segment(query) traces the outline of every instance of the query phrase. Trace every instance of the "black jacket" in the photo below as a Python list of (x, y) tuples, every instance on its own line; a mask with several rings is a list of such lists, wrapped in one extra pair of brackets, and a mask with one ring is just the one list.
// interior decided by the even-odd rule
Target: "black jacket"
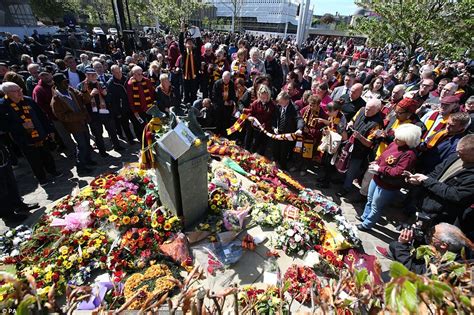
[(272, 79), (272, 85), (278, 90), (280, 90), (283, 84), (283, 74), (281, 66), (279, 62), (279, 61), (274, 58), (274, 59), (270, 61), (266, 60), (264, 62), (266, 74), (270, 76)]
[(127, 93), (126, 89), (127, 79), (124, 75), (121, 80), (117, 80), (117, 79), (113, 77), (109, 79), (106, 86), (107, 90), (107, 103), (110, 104), (111, 109), (114, 116), (118, 116), (125, 113), (129, 113), (130, 110)]
[(301, 116), (299, 111), (294, 104), (290, 102), (286, 109), (285, 113), (286, 117), (285, 122), (285, 126), (282, 128), (279, 126), (282, 108), (281, 106), (278, 106), (276, 111), (274, 113), (272, 121), (272, 126), (274, 129), (278, 129), (280, 135), (281, 134), (288, 133), (292, 133), (299, 129), (303, 129), (304, 125), (304, 122)]
[(442, 222), (453, 223), (459, 215), (474, 202), (474, 165), (464, 168), (443, 182), (438, 181), (444, 173), (458, 158), (456, 154), (454, 154), (441, 163), (429, 174), (427, 179), (422, 183), (423, 191), (425, 195), (422, 201), (421, 207), (422, 211), (435, 217), (433, 223)]
[[(84, 81), (86, 79), (86, 75), (81, 71), (80, 70), (76, 70), (77, 73), (79, 77), (80, 82)], [(65, 75), (68, 80), (69, 80), (68, 71), (68, 69), (65, 70), (60, 72), (63, 73)], [(75, 86), (74, 88), (76, 88)]]
[[(195, 75), (198, 76), (201, 65), (201, 50), (202, 42), (201, 38), (196, 38), (195, 40), (196, 44), (193, 49), (192, 52), (193, 57), (194, 71)], [(179, 48), (181, 53), (180, 66), (182, 70), (183, 76), (185, 73), (185, 64), (187, 55), (187, 51), (185, 47), (185, 41), (184, 34), (182, 31), (179, 36)]]
[[(222, 79), (219, 79), (214, 83), (212, 93), (211, 99), (213, 104), (215, 104), (216, 107), (220, 108), (224, 106), (223, 92), (224, 90), (224, 84)], [(236, 101), (236, 97), (235, 93), (234, 84), (232, 80), (229, 82), (228, 97), (228, 101)]]
[(172, 107), (176, 107), (180, 105), (180, 100), (173, 86), (170, 87), (171, 91), (169, 95), (165, 94), (162, 90), (160, 85), (156, 89), (156, 103), (158, 107), (160, 110), (168, 115), (169, 108)]

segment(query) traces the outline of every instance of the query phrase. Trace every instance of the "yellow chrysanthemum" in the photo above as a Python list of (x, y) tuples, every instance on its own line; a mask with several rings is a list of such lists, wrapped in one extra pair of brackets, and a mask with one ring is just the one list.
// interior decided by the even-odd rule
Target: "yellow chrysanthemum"
[(128, 225), (129, 224), (131, 220), (129, 216), (124, 216), (122, 219), (122, 223), (125, 225)]
[(116, 221), (118, 218), (116, 215), (112, 215), (109, 217), (109, 221), (112, 222)]

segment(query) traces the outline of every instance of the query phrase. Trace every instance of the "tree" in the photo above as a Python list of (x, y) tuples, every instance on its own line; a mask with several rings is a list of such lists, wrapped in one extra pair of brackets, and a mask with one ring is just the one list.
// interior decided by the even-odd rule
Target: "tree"
[(30, 0), (30, 4), (33, 12), (40, 18), (48, 18), (54, 25), (56, 21), (63, 19), (65, 13), (75, 11), (78, 7), (78, 3), (73, 0), (55, 1), (57, 0)]
[(92, 3), (88, 3), (83, 9), (89, 17), (88, 23), (94, 25), (98, 25), (102, 26), (105, 24), (114, 24), (115, 22), (114, 20), (112, 4), (110, 0), (96, 0)]
[(369, 44), (383, 46), (389, 43), (398, 43), (405, 46), (408, 58), (405, 67), (415, 58), (415, 52), (417, 48), (422, 47), (428, 50), (448, 57), (459, 58), (472, 44), (472, 30), (474, 26), (474, 22), (472, 18), (474, 7), (471, 0), (399, 0), (395, 1), (377, 0), (359, 0), (355, 2), (360, 6), (374, 13), (375, 17), (359, 17), (356, 22), (353, 31), (367, 35), (369, 39)]
[(323, 24), (331, 24), (335, 22), (335, 17), (331, 14), (325, 14), (321, 17), (320, 22)]
[(240, 25), (241, 11), (245, 0), (218, 0), (231, 11), (231, 22), (232, 20), (231, 27), (231, 32), (235, 32), (235, 27), (237, 24), (237, 28), (240, 29)]

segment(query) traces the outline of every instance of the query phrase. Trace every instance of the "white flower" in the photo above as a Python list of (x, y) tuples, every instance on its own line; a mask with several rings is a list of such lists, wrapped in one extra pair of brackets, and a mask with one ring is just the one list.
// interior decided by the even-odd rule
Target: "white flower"
[(14, 249), (10, 254), (10, 256), (15, 257), (13, 256), (18, 256), (20, 253), (21, 252), (17, 249)]
[(302, 240), (302, 236), (301, 238), (300, 234), (296, 234), (294, 237), (294, 239), (296, 242), (300, 242)]
[(288, 229), (286, 234), (290, 237), (292, 237), (295, 233), (292, 229)]
[(9, 238), (13, 236), (13, 231), (12, 230), (8, 230), (10, 231), (6, 232), (5, 236)]
[(17, 237), (15, 237), (14, 239), (13, 237), (12, 243), (14, 247), (19, 246), (17, 245), (21, 242), (21, 238)]

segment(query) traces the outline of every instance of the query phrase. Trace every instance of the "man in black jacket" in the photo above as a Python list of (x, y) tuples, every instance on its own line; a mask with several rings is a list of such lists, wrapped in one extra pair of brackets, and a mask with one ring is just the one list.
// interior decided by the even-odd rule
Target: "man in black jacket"
[(80, 82), (84, 81), (86, 77), (86, 75), (82, 72), (78, 70), (77, 69), (77, 63), (73, 55), (67, 55), (64, 59), (64, 61), (68, 67), (63, 73), (69, 81), (71, 87), (76, 88)]
[(232, 119), (233, 115), (236, 110), (236, 98), (234, 84), (231, 79), (231, 75), (229, 71), (225, 71), (222, 76), (222, 79), (217, 80), (214, 84), (212, 92), (212, 102), (215, 106), (217, 111), (217, 116), (220, 119), (216, 122), (217, 126), (217, 133), (221, 135), (225, 135), (225, 130), (232, 125)]
[(270, 48), (265, 51), (265, 60), (264, 62), (266, 74), (270, 76), (272, 79), (272, 85), (279, 90), (280, 90), (283, 84), (283, 74), (281, 66), (278, 61), (274, 57), (274, 51)]
[(130, 145), (137, 143), (134, 139), (134, 137), (130, 129), (130, 110), (126, 88), (127, 78), (123, 76), (121, 68), (117, 65), (113, 65), (111, 68), (111, 72), (113, 77), (108, 80), (107, 87), (109, 103), (111, 106), (112, 115), (114, 116), (117, 135), (124, 140), (124, 133)]
[[(186, 31), (184, 22), (181, 23), (181, 31), (179, 37), (179, 46), (181, 53), (180, 68), (182, 69), (183, 77), (184, 103), (192, 103), (196, 100), (199, 83), (199, 72), (201, 64), (201, 51), (202, 41), (200, 37), (196, 37), (196, 46), (194, 43), (193, 39), (189, 37), (185, 39), (185, 33)], [(199, 33), (199, 29), (195, 26), (194, 30)]]
[[(302, 130), (304, 126), (304, 122), (299, 112), (294, 104), (290, 101), (290, 96), (287, 92), (283, 91), (278, 95), (276, 100), (279, 106), (278, 107), (274, 114), (272, 126), (274, 130), (275, 134), (280, 134), (293, 133), (298, 130)], [(286, 170), (287, 168), (287, 164), (291, 150), (294, 145), (294, 142), (285, 140), (280, 140), (274, 139), (273, 146), (273, 158), (279, 165), (281, 169)]]
[(421, 174), (410, 174), (408, 180), (409, 184), (421, 186), (424, 197), (422, 198), (420, 207), (422, 212), (426, 213), (431, 219), (431, 225), (440, 222), (454, 223), (473, 202), (474, 198), (474, 135), (465, 135), (458, 143), (456, 150), (458, 154), (453, 154), (448, 158), (437, 166), (432, 172), (427, 175)]

